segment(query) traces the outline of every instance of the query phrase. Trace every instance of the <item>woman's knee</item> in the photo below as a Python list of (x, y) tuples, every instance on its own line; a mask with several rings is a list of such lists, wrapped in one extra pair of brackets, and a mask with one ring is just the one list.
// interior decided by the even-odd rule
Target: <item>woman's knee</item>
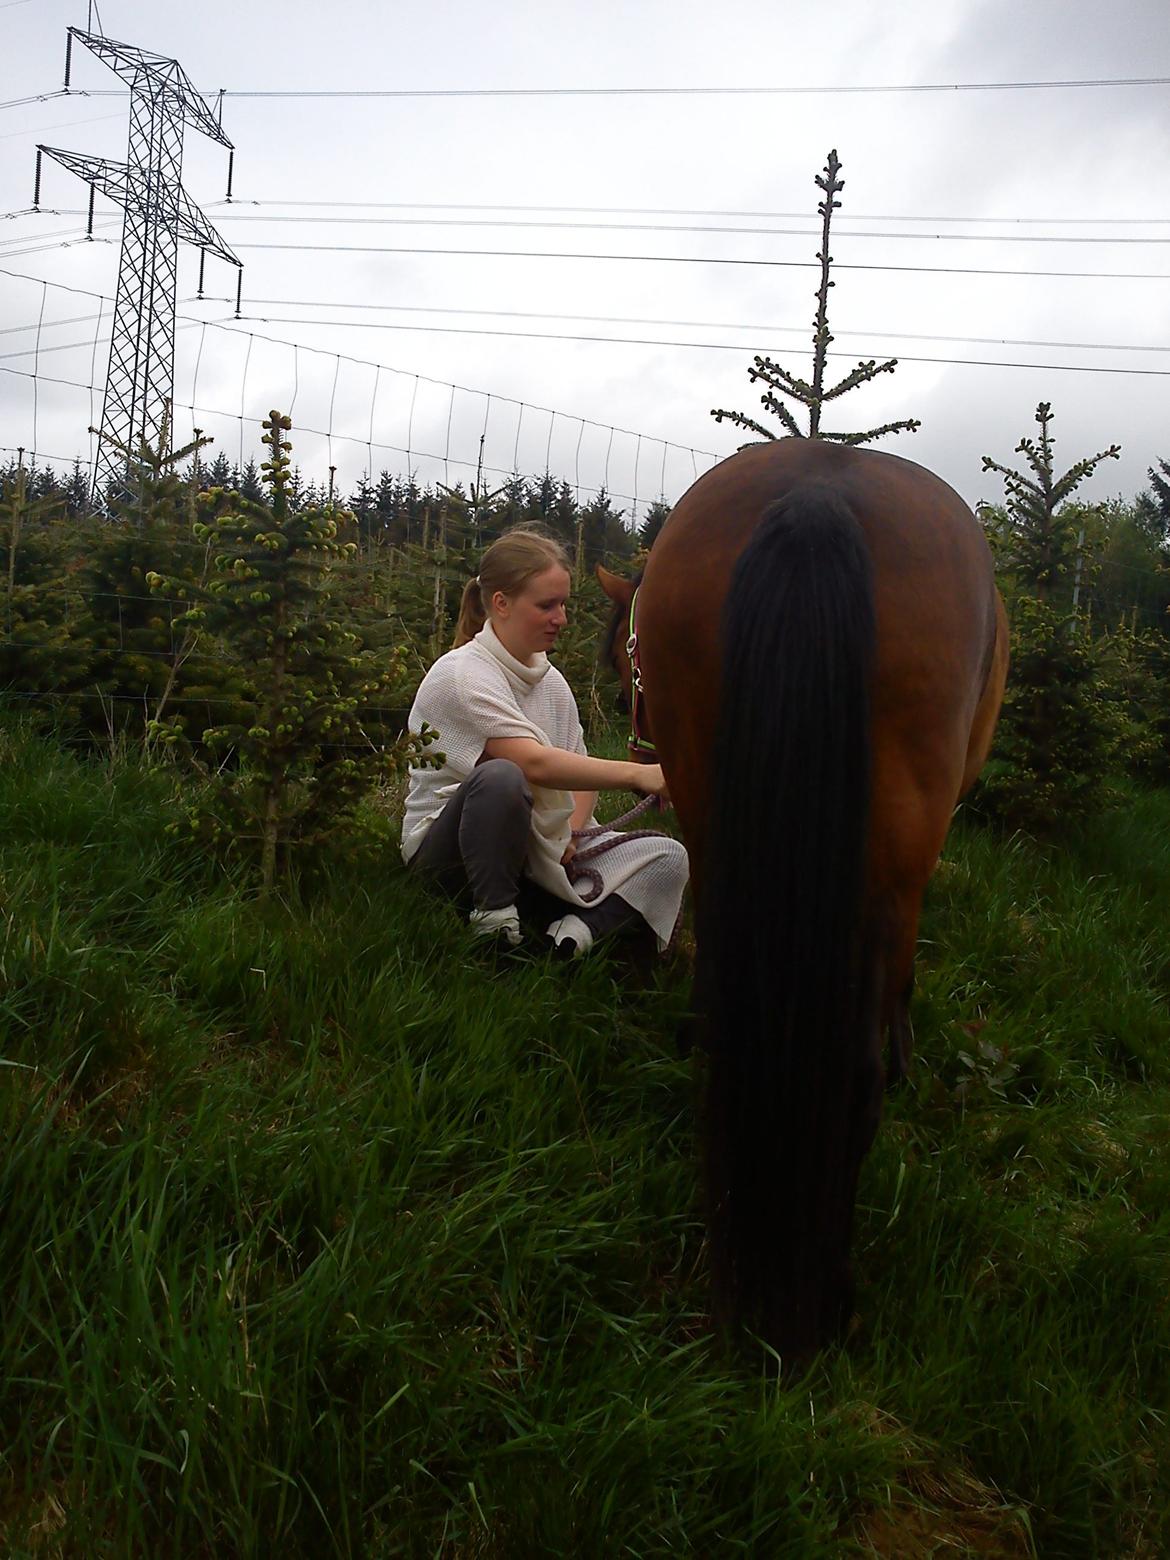
[(689, 878), (689, 859), (685, 848), (681, 842), (669, 837), (664, 837), (658, 842), (660, 862), (667, 870), (684, 882)]
[(522, 802), (531, 808), (533, 801), (532, 790), (522, 769), (511, 760), (498, 758), (486, 760), (477, 765), (469, 778), (468, 787), (478, 794), (499, 799), (501, 803)]

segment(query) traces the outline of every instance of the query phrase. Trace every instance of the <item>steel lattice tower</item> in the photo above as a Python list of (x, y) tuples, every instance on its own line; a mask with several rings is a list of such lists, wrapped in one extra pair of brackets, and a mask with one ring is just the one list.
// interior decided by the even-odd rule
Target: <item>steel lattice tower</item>
[(128, 152), (125, 165), (44, 146), (38, 147), (37, 192), (33, 205), (39, 204), (40, 156), (48, 156), (90, 183), (90, 227), (95, 189), (122, 205), (125, 212), (110, 355), (93, 487), (99, 501), (125, 484), (128, 451), (135, 453), (145, 444), (156, 448), (168, 418), (173, 389), (176, 289), (179, 241), (186, 241), (239, 267), (238, 259), (182, 189), (181, 176), (184, 125), (189, 123), (232, 152), (232, 144), (176, 60), (70, 27), (64, 84), (68, 89), (73, 39), (78, 39), (131, 86)]

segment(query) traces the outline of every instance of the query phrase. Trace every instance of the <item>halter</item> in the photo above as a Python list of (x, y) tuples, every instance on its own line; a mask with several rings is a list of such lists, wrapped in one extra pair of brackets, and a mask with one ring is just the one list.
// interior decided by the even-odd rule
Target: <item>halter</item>
[(646, 754), (653, 758), (657, 756), (656, 746), (650, 738), (643, 735), (640, 729), (640, 707), (644, 692), (640, 663), (638, 639), (636, 628), (636, 604), (640, 587), (636, 587), (630, 600), (629, 632), (625, 647), (631, 670), (631, 693), (630, 706), (631, 730), (627, 746), (631, 754)]

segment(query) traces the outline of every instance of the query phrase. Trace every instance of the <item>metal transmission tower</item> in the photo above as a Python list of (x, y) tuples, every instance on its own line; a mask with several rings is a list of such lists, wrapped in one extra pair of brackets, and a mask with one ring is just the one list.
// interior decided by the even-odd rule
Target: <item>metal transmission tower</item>
[[(184, 124), (190, 123), (234, 154), (232, 145), (176, 60), (69, 27), (64, 84), (68, 89), (73, 39), (85, 45), (130, 85), (130, 123), (126, 165), (39, 145), (34, 206), (39, 205), (41, 158), (44, 154), (90, 183), (90, 230), (96, 189), (120, 204), (125, 212), (111, 347), (93, 486), (98, 499), (125, 484), (127, 458), (117, 446), (136, 454), (143, 444), (156, 447), (168, 419), (173, 387), (176, 288), (179, 240), (186, 241), (239, 267), (240, 262), (182, 188), (181, 175)], [(228, 196), (231, 192), (231, 162), (229, 157)]]

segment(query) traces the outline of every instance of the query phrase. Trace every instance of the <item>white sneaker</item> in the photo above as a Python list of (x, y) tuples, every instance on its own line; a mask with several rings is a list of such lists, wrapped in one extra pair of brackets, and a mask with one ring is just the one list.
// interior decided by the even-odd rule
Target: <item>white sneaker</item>
[(587, 924), (574, 914), (569, 914), (548, 925), (546, 934), (553, 944), (554, 951), (560, 958), (580, 958), (589, 952), (593, 945), (594, 938), (591, 930)]
[(518, 909), (514, 905), (496, 909), (475, 909), (469, 915), (469, 927), (474, 937), (498, 937), (502, 943), (514, 948), (521, 944), (522, 938)]

